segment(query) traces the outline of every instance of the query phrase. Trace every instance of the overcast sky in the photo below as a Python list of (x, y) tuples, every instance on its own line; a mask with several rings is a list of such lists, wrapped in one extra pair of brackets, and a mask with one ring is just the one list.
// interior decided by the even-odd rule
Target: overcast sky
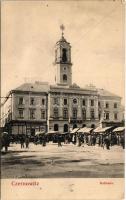
[(65, 37), (72, 47), (72, 72), (73, 82), (75, 82), (82, 87), (91, 83), (97, 87), (106, 89), (122, 97), (124, 103), (124, 24), (124, 8), (121, 0), (109, 1), (84, 0), (84, 1), (29, 1), (6, 1), (2, 2), (2, 63), (1, 67), (2, 77), (2, 96), (6, 95), (8, 91), (17, 87), (26, 81), (32, 79), (32, 81), (36, 80), (49, 82), (53, 85), (55, 78), (55, 72), (53, 64), (54, 60), (54, 47), (56, 42), (60, 39), (61, 35), (60, 25), (65, 24)]

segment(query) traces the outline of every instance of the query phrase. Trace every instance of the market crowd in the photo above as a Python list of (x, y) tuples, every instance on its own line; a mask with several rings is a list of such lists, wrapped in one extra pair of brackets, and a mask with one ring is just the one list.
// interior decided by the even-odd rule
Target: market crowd
[(40, 133), (33, 136), (24, 134), (15, 135), (13, 134), (9, 134), (6, 132), (4, 132), (1, 136), (1, 151), (4, 147), (6, 152), (8, 151), (8, 148), (12, 142), (13, 145), (13, 143), (20, 144), (21, 148), (21, 149), (26, 148), (30, 148), (30, 143), (34, 143), (34, 145), (42, 145), (44, 148), (49, 142), (56, 143), (58, 147), (62, 147), (64, 143), (69, 145), (71, 143), (79, 147), (83, 146), (84, 147), (85, 145), (92, 146), (98, 145), (100, 147), (110, 150), (113, 145), (118, 145), (122, 147), (124, 150), (125, 146), (125, 139), (124, 134), (114, 133), (112, 132), (108, 134), (98, 134), (90, 133), (92, 134), (82, 133), (58, 133)]

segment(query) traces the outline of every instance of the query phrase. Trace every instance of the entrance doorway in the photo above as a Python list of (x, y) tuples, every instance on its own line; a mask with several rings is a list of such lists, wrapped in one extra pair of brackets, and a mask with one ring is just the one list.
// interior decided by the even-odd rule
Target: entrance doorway
[(93, 124), (92, 123), (91, 128), (95, 128), (95, 124)]
[(54, 131), (58, 131), (59, 129), (59, 125), (58, 124), (54, 124)]
[(77, 128), (77, 124), (74, 124), (73, 126), (73, 130), (75, 128)]
[(34, 136), (35, 134), (35, 128), (31, 128), (31, 136)]
[(68, 132), (68, 125), (66, 124), (64, 124), (64, 132)]

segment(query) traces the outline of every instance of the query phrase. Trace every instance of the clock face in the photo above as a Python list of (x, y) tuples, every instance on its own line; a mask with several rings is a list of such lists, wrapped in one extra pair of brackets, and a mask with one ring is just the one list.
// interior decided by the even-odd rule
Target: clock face
[(76, 104), (77, 104), (77, 99), (73, 99), (73, 103)]

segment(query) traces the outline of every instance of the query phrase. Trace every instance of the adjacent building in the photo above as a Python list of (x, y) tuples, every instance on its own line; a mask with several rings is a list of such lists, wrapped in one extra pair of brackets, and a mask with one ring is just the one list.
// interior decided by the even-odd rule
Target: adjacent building
[(76, 83), (72, 83), (72, 73), (71, 50), (71, 44), (65, 40), (63, 33), (61, 39), (56, 43), (55, 48), (55, 69), (56, 73), (55, 75), (56, 85), (50, 85), (47, 83), (36, 81), (38, 82), (32, 83), (25, 83), (17, 88), (10, 91), (1, 107), (1, 123), (4, 128), (10, 132), (16, 134), (24, 133), (34, 135), (36, 131), (50, 131), (52, 130), (57, 131), (66, 132), (76, 127), (80, 127), (80, 128), (85, 126), (94, 128), (102, 124), (102, 126), (110, 126), (112, 125), (117, 126), (122, 124), (123, 118), (123, 113), (121, 103), (121, 97), (103, 89), (95, 88), (92, 84), (84, 88), (80, 88)]

